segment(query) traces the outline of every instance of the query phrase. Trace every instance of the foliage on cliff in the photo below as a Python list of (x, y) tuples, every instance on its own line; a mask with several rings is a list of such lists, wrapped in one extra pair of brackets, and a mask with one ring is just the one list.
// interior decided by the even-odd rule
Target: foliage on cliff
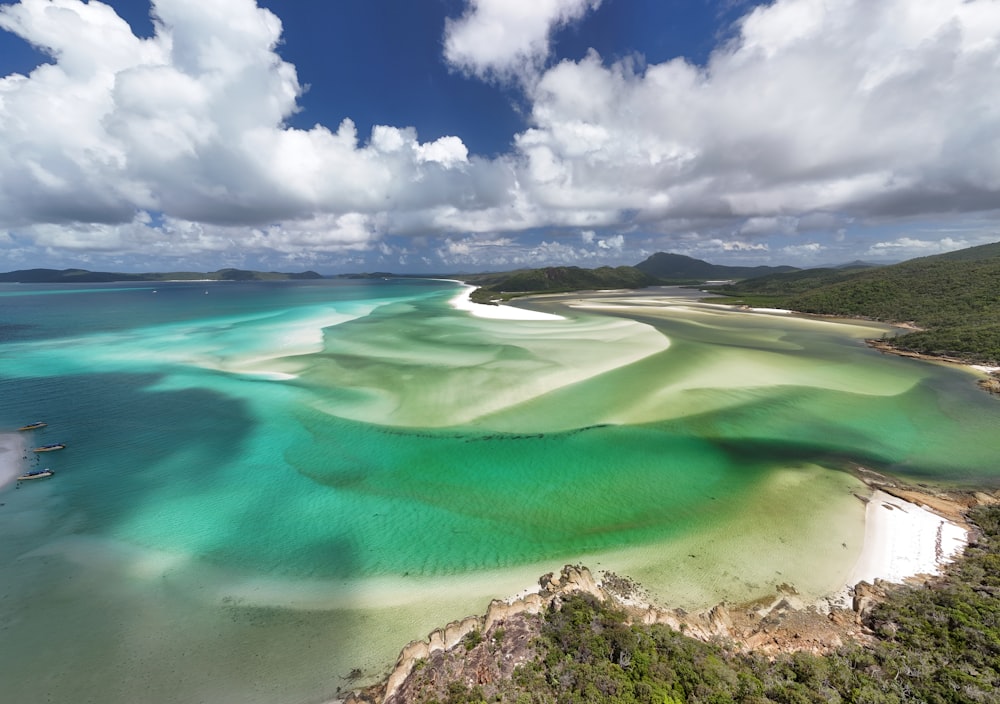
[[(867, 624), (877, 636), (872, 646), (850, 645), (827, 657), (793, 652), (774, 659), (738, 652), (721, 643), (700, 642), (661, 625), (628, 625), (624, 614), (588, 595), (572, 595), (546, 614), (535, 646), (538, 657), (516, 668), (510, 678), (486, 683), (453, 680), (441, 688), (423, 690), (411, 701), (444, 704), (507, 702), (514, 704), (577, 704), (600, 702), (659, 704), (809, 704), (813, 703), (900, 704), (907, 702), (946, 704), (1000, 702), (1000, 507), (978, 508), (971, 517), (984, 534), (946, 574), (927, 587), (898, 588), (871, 615)], [(503, 651), (498, 647), (492, 656), (503, 661)]]
[(474, 275), (463, 277), (466, 281), (481, 286), (472, 295), (473, 300), (483, 302), (516, 294), (537, 293), (553, 293), (585, 290), (618, 289), (622, 288), (635, 289), (657, 284), (658, 280), (633, 267), (626, 266), (589, 269), (569, 266), (525, 270), (503, 274)]
[(862, 317), (889, 322), (912, 322), (922, 330), (894, 337), (891, 344), (898, 349), (932, 355), (956, 357), (977, 363), (1000, 363), (1000, 243), (906, 261), (896, 265), (845, 273), (841, 270), (815, 270), (763, 277), (724, 287), (720, 291), (753, 305), (765, 305), (788, 308), (801, 312)]

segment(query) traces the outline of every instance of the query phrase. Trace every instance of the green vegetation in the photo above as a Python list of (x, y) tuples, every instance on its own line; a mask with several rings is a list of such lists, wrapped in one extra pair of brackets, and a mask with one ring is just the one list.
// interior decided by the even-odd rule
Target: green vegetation
[(748, 304), (789, 308), (800, 312), (861, 317), (893, 323), (910, 322), (922, 330), (897, 336), (890, 341), (895, 348), (929, 355), (954, 357), (970, 362), (1000, 364), (1000, 247), (998, 243), (935, 256), (916, 259), (890, 266), (860, 270), (814, 270), (756, 278), (719, 288), (721, 293)]
[(81, 283), (186, 281), (193, 280), (238, 281), (297, 280), (318, 279), (323, 278), (320, 274), (310, 271), (295, 273), (261, 272), (227, 268), (212, 272), (124, 273), (112, 272), (96, 272), (80, 269), (32, 269), (0, 273), (0, 282), (31, 283)]
[(682, 255), (660, 252), (652, 255), (642, 262), (636, 265), (637, 269), (665, 283), (698, 283), (709, 280), (743, 279), (763, 276), (774, 273), (798, 271), (795, 267), (787, 266), (772, 267), (768, 266), (744, 267), (717, 265)]
[(574, 595), (547, 613), (537, 645), (538, 658), (516, 669), (511, 679), (472, 687), (452, 681), (444, 694), (429, 692), (420, 701), (447, 704), (494, 701), (521, 704), (582, 704), (592, 702), (660, 704), (809, 704), (813, 703), (896, 704), (921, 701), (930, 704), (986, 703), (1000, 700), (1000, 507), (977, 508), (970, 516), (984, 534), (946, 574), (927, 587), (899, 587), (866, 621), (877, 638), (872, 646), (849, 645), (826, 657), (797, 652), (772, 658), (737, 652), (724, 644), (703, 643), (661, 626), (627, 625), (624, 614), (586, 595)]
[(503, 274), (485, 274), (462, 277), (466, 282), (480, 286), (471, 296), (472, 300), (483, 303), (498, 300), (508, 300), (512, 297), (532, 293), (554, 293), (584, 290), (617, 289), (623, 288), (632, 289), (658, 284), (658, 280), (633, 267), (622, 266), (618, 267), (601, 267), (594, 269), (585, 269), (577, 267), (552, 267), (517, 271)]

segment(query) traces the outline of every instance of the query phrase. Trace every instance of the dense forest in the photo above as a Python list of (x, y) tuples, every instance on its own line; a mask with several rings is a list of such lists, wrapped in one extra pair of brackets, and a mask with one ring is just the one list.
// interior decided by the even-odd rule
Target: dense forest
[(551, 267), (496, 274), (480, 274), (461, 277), (467, 282), (479, 286), (472, 294), (472, 300), (479, 302), (490, 302), (528, 293), (554, 293), (585, 290), (632, 288), (641, 288), (662, 283), (658, 279), (645, 273), (634, 267), (621, 266), (590, 269), (575, 267)]
[[(534, 643), (536, 657), (515, 669), (512, 677), (473, 687), (459, 681), (435, 686), (430, 672), (418, 671), (426, 680), (414, 702), (444, 704), (507, 702), (514, 704), (578, 704), (608, 702), (627, 704), (897, 704), (919, 702), (930, 704), (996, 703), (1000, 696), (1000, 506), (975, 508), (969, 517), (981, 529), (981, 536), (966, 549), (965, 556), (927, 587), (898, 587), (865, 620), (875, 639), (869, 645), (849, 644), (828, 655), (789, 653), (772, 658), (736, 650), (725, 643), (704, 643), (662, 625), (630, 625), (623, 613), (589, 595), (573, 595), (538, 618), (545, 620)], [(505, 632), (496, 631), (488, 647), (501, 659)], [(469, 635), (467, 648), (482, 647), (479, 632)]]
[(921, 329), (894, 337), (891, 344), (898, 349), (938, 356), (948, 356), (979, 363), (1000, 364), (1000, 242), (945, 254), (911, 260), (895, 265), (859, 270), (816, 269), (756, 278), (721, 287), (720, 291), (738, 301), (749, 304), (788, 308), (799, 312), (860, 317), (895, 323), (909, 323)]

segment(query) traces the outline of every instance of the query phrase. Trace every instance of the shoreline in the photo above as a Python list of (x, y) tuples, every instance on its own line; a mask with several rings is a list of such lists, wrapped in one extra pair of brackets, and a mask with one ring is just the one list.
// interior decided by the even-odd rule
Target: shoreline
[(1000, 495), (937, 492), (892, 484), (891, 479), (857, 466), (857, 477), (872, 490), (868, 497), (856, 496), (866, 502), (864, 541), (860, 554), (840, 590), (815, 603), (803, 602), (793, 585), (781, 584), (774, 595), (765, 595), (749, 603), (731, 604), (724, 602), (696, 614), (650, 602), (641, 584), (607, 571), (596, 575), (583, 565), (566, 565), (560, 572), (542, 575), (535, 585), (505, 599), (493, 599), (483, 613), (455, 620), (404, 646), (389, 674), (377, 683), (330, 701), (358, 704), (375, 704), (396, 701), (412, 674), (439, 652), (461, 660), (469, 648), (468, 637), (475, 632), (488, 639), (495, 630), (539, 614), (570, 593), (587, 593), (601, 600), (611, 600), (625, 610), (631, 622), (648, 624), (659, 623), (702, 641), (727, 640), (740, 649), (768, 654), (802, 651), (818, 654), (839, 648), (847, 641), (864, 642), (871, 637), (861, 618), (886, 595), (886, 584), (905, 585), (943, 574), (944, 567), (961, 556), (970, 539), (971, 527), (963, 518), (965, 511), (977, 504), (1000, 503)]
[(912, 501), (900, 497), (878, 484), (871, 484), (872, 493), (866, 500), (864, 541), (861, 552), (841, 588), (825, 601), (832, 605), (848, 605), (855, 594), (856, 587), (862, 583), (875, 584), (876, 580), (897, 584), (904, 584), (922, 576), (940, 575), (944, 567), (961, 554), (969, 541), (969, 527), (964, 521), (958, 522), (931, 508), (911, 494)]
[(473, 302), (469, 296), (479, 287), (456, 280), (447, 280), (462, 284), (465, 288), (448, 302), (456, 310), (466, 311), (477, 317), (489, 319), (528, 321), (533, 320), (566, 320), (564, 316), (525, 309), (504, 304), (490, 305)]

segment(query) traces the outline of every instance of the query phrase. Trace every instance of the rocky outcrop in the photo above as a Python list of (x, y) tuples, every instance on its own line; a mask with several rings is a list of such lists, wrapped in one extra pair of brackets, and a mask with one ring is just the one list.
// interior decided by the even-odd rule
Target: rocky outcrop
[[(615, 604), (632, 623), (661, 624), (700, 640), (724, 640), (736, 648), (763, 653), (803, 651), (820, 654), (839, 648), (847, 641), (864, 642), (874, 637), (867, 626), (874, 608), (893, 586), (880, 580), (858, 583), (845, 599), (831, 597), (825, 605), (806, 604), (791, 585), (778, 585), (777, 593), (746, 604), (719, 604), (707, 611), (691, 614), (681, 609), (667, 609), (652, 604), (642, 587), (626, 577), (604, 572), (599, 581), (583, 566), (565, 566), (558, 575), (550, 572), (539, 579), (539, 591), (515, 600), (493, 600), (484, 615), (456, 621), (430, 633), (426, 639), (412, 642), (401, 651), (394, 668), (384, 683), (350, 695), (347, 704), (406, 704), (425, 688), (446, 693), (449, 682), (459, 682), (467, 686), (486, 685), (512, 676), (515, 667), (534, 658), (534, 641), (541, 631), (542, 620), (537, 615), (550, 608), (559, 609), (565, 595), (582, 592)], [(858, 466), (854, 471), (865, 483), (907, 501), (926, 506), (951, 520), (964, 522), (964, 513), (970, 506), (1000, 503), (1000, 492), (949, 492), (897, 485), (887, 477)]]
[(776, 595), (736, 607), (723, 603), (703, 612), (691, 614), (681, 609), (665, 609), (636, 598), (642, 590), (630, 580), (607, 573), (599, 583), (585, 566), (565, 566), (558, 575), (550, 573), (539, 579), (539, 591), (511, 601), (492, 600), (485, 614), (453, 622), (404, 647), (384, 684), (350, 695), (348, 704), (403, 704), (424, 687), (446, 688), (448, 682), (461, 682), (468, 686), (483, 685), (512, 675), (514, 668), (534, 657), (533, 639), (540, 633), (542, 620), (535, 616), (550, 608), (559, 608), (564, 596), (583, 592), (603, 601), (612, 600), (633, 623), (662, 624), (700, 640), (724, 640), (744, 649), (768, 652), (803, 650), (819, 653), (840, 647), (846, 639), (866, 638), (861, 618), (886, 594), (882, 585), (859, 584), (854, 594), (853, 609), (822, 610), (802, 603), (792, 586), (780, 585)]
[[(539, 591), (511, 601), (492, 600), (484, 616), (475, 616), (450, 623), (442, 629), (434, 629), (425, 640), (412, 641), (403, 648), (383, 687), (353, 694), (347, 701), (362, 702), (381, 701), (387, 704), (407, 700), (398, 696), (416, 667), (423, 667), (437, 655), (451, 651), (461, 644), (472, 644), (493, 639), (498, 630), (517, 620), (523, 632), (525, 619), (519, 617), (538, 614), (565, 595), (573, 593), (588, 593), (602, 600), (608, 597), (586, 567), (566, 565), (558, 575), (550, 573), (539, 579)], [(484, 668), (486, 663), (481, 663), (475, 680), (481, 679), (489, 668)], [(507, 664), (511, 665), (517, 658), (505, 657)], [(505, 668), (501, 667), (496, 674), (500, 675)]]

